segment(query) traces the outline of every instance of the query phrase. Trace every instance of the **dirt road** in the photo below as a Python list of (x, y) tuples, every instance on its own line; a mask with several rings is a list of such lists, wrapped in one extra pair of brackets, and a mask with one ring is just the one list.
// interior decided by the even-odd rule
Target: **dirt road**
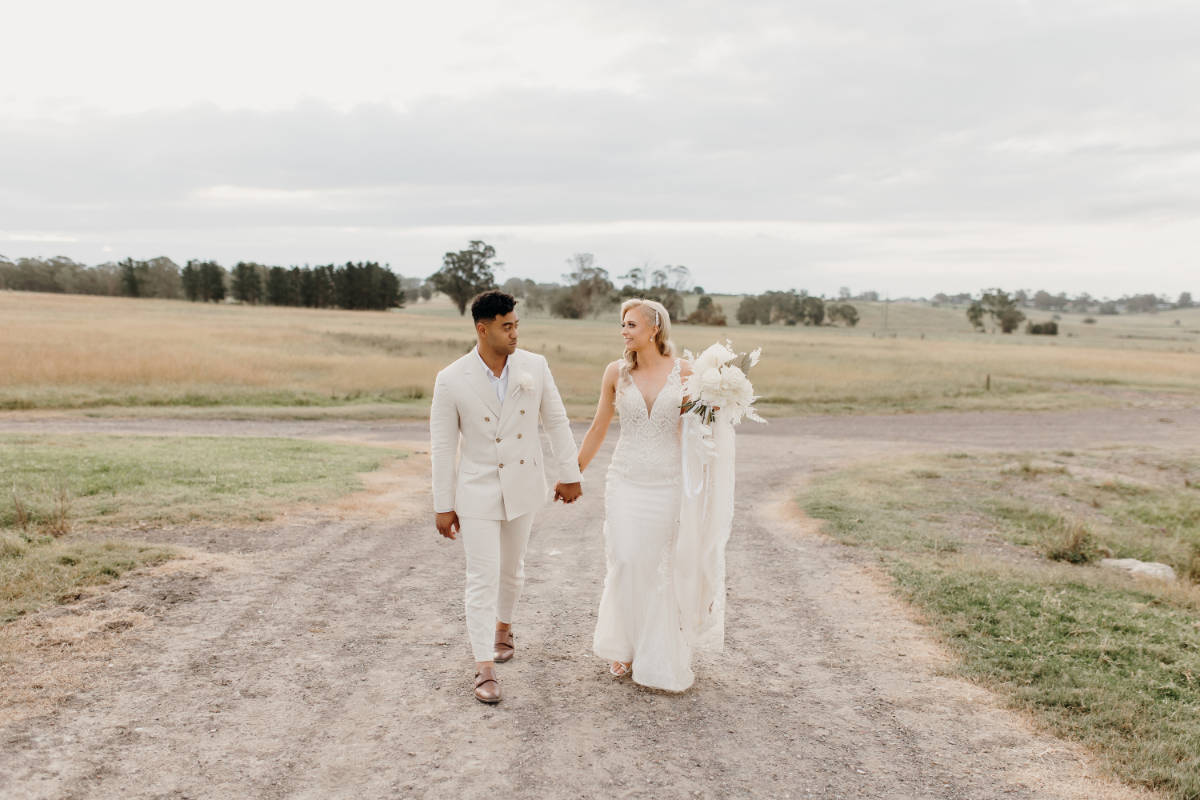
[[(793, 419), (740, 429), (738, 517), (730, 549), (727, 653), (698, 659), (695, 688), (678, 697), (614, 681), (589, 649), (603, 573), (601, 530), (604, 451), (589, 472), (580, 504), (546, 508), (535, 527), (514, 661), (499, 668), (506, 698), (498, 707), (483, 707), (470, 696), (471, 663), (462, 619), (462, 548), (435, 535), (429, 512), (426, 454), (420, 453), (371, 479), (368, 491), (326, 509), (303, 510), (257, 529), (144, 531), (146, 539), (171, 539), (216, 555), (166, 566), (85, 601), (17, 622), (13, 630), (37, 644), (4, 656), (18, 662), (18, 676), (76, 672), (78, 690), (48, 713), (0, 723), (0, 796), (7, 798), (492, 798), (593, 797), (948, 798), (1124, 798), (1148, 796), (1107, 780), (1079, 749), (1040, 733), (982, 689), (947, 675), (948, 659), (857, 553), (820, 535), (788, 503), (807, 473), (849, 461), (923, 450), (1066, 447), (1135, 442), (1160, 448), (1200, 440), (1200, 409), (1019, 413)], [(37, 420), (0, 418), (0, 431), (68, 431), (289, 436), (425, 446), (422, 424)]]

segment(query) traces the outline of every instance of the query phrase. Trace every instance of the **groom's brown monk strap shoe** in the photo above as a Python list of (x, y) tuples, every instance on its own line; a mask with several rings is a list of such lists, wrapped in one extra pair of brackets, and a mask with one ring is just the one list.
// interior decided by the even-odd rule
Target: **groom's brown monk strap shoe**
[(511, 629), (506, 630), (497, 630), (495, 634), (494, 651), (494, 661), (497, 663), (503, 663), (512, 659), (515, 653), (514, 638)]
[(498, 682), (494, 677), (484, 676), (477, 672), (475, 677), (474, 696), (481, 702), (489, 704), (494, 704), (500, 702), (501, 698), (500, 686)]

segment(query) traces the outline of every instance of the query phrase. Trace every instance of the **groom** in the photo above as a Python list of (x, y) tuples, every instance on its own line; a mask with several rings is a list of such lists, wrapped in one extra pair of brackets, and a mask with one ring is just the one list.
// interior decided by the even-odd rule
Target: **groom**
[(514, 646), (511, 624), (524, 579), (524, 558), (534, 514), (546, 502), (547, 492), (538, 427), (539, 418), (550, 439), (556, 472), (562, 479), (555, 487), (554, 498), (571, 504), (582, 494), (576, 446), (562, 402), (544, 356), (517, 349), (518, 323), (514, 297), (498, 290), (478, 294), (471, 306), (478, 346), (438, 373), (433, 394), (430, 422), (434, 508), (438, 533), (451, 540), (461, 533), (466, 557), (466, 622), (476, 665), (474, 696), (483, 703), (497, 703), (502, 698), (493, 665), (513, 658)]

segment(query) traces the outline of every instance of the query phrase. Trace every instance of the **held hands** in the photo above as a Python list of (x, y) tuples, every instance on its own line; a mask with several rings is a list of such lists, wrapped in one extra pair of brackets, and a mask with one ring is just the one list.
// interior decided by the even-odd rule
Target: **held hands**
[[(448, 539), (455, 540), (460, 529), (460, 521), (455, 511), (435, 513), (435, 525), (439, 534)], [(574, 503), (582, 494), (581, 482), (569, 483), (558, 482), (555, 488), (554, 500), (560, 500), (566, 504)]]
[(555, 501), (561, 500), (565, 504), (569, 504), (575, 502), (582, 494), (581, 482), (568, 483), (558, 482), (555, 487), (554, 498)]
[(457, 534), (460, 529), (460, 523), (455, 511), (436, 513), (435, 524), (438, 531), (444, 537), (452, 540), (456, 539)]

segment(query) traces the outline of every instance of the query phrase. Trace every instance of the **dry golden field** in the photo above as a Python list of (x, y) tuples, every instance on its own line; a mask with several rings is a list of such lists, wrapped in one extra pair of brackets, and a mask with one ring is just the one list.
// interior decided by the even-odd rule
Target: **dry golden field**
[[(89, 409), (88, 413), (255, 414), (278, 416), (339, 416), (408, 417), (425, 415), (435, 371), (468, 349), (474, 339), (470, 322), (441, 299), (396, 312), (352, 312), (0, 291), (0, 410)], [(1192, 401), (1200, 395), (1200, 309), (1104, 318), (1085, 325), (1082, 315), (1062, 314), (1059, 337), (971, 333), (963, 309), (901, 303), (884, 304), (858, 304), (862, 319), (857, 329), (741, 326), (718, 328), (676, 325), (674, 338), (680, 346), (696, 349), (729, 335), (739, 350), (762, 346), (765, 358), (752, 376), (767, 414), (988, 408), (1031, 409)], [(525, 314), (521, 330), (521, 346), (547, 355), (572, 416), (586, 418), (594, 404), (603, 365), (621, 353), (616, 318), (570, 321)], [(721, 297), (727, 315), (733, 319), (738, 298)], [(1051, 315), (1034, 312), (1029, 317), (1039, 322)]]

